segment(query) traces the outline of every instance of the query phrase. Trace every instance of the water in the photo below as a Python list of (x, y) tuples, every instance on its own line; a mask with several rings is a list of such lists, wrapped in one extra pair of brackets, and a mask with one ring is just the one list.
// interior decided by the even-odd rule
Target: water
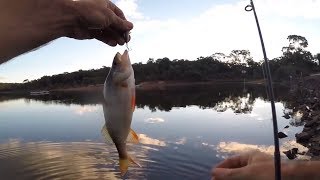
[[(210, 171), (213, 166), (229, 156), (250, 149), (257, 149), (269, 153), (273, 153), (273, 140), (270, 104), (266, 99), (264, 86), (248, 86), (230, 85), (202, 86), (156, 91), (137, 91), (137, 106), (133, 118), (132, 127), (139, 135), (141, 143), (137, 145), (128, 145), (130, 153), (143, 167), (130, 166), (126, 179), (210, 179)], [(0, 96), (0, 177), (6, 179), (121, 179), (118, 167), (118, 156), (115, 147), (109, 144), (105, 144), (100, 131), (104, 123), (103, 111), (101, 104), (101, 94), (83, 93), (64, 93), (42, 97)], [(301, 131), (301, 127), (290, 126), (287, 130), (283, 128), (293, 120), (282, 118), (283, 110), (287, 111), (285, 97), (288, 92), (287, 89), (277, 88), (276, 93), (279, 130), (285, 132), (290, 137), (280, 140), (283, 150), (295, 147), (301, 148), (294, 140), (294, 134)]]

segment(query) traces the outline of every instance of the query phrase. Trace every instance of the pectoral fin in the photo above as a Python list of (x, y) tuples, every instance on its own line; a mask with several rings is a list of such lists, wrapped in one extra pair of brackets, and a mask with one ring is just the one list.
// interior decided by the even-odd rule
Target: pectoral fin
[(105, 124), (104, 125), (102, 129), (101, 128), (101, 133), (104, 139), (107, 143), (113, 143), (113, 141), (111, 137), (112, 136), (110, 136)]
[(127, 138), (127, 142), (137, 144), (139, 143), (139, 138), (137, 134), (131, 129), (130, 130), (129, 134)]

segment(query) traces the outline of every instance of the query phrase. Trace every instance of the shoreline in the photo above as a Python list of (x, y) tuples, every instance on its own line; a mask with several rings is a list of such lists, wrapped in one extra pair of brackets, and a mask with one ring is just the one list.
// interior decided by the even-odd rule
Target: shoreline
[[(191, 82), (181, 81), (150, 81), (142, 82), (138, 84), (136, 84), (136, 90), (163, 90), (171, 88), (193, 87), (198, 86), (209, 86), (223, 84), (243, 84), (244, 82), (243, 80), (214, 80), (212, 81)], [(93, 85), (77, 87), (56, 88), (52, 89), (38, 89), (39, 91), (43, 90), (47, 90), (51, 92), (70, 92), (74, 91), (81, 92), (93, 92), (102, 91), (103, 87), (103, 84), (96, 84), (98, 85)], [(32, 91), (36, 91), (35, 90), (22, 90), (2, 91), (0, 89), (0, 94), (28, 94)], [(253, 80), (251, 81), (246, 81), (245, 80), (245, 84), (262, 85), (264, 84), (264, 80)], [(277, 84), (277, 82), (274, 83)]]

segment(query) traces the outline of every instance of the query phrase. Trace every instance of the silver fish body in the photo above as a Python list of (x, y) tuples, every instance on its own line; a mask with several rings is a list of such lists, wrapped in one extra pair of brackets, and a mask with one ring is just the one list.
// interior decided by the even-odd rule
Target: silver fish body
[(128, 167), (130, 161), (135, 163), (130, 157), (127, 152), (126, 143), (129, 142), (137, 143), (139, 142), (137, 134), (131, 129), (132, 118), (135, 106), (135, 84), (134, 73), (127, 50), (123, 54), (117, 53), (114, 58), (112, 66), (104, 84), (103, 94), (104, 98), (103, 108), (105, 120), (105, 125), (103, 129), (102, 128), (102, 133), (107, 141), (111, 142), (112, 141), (115, 145), (119, 154), (120, 170), (122, 175), (126, 174)]

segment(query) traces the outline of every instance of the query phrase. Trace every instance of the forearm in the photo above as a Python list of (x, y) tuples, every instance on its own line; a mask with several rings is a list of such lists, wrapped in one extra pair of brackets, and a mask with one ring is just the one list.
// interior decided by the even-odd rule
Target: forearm
[(70, 14), (66, 13), (67, 9), (65, 5), (65, 0), (0, 0), (0, 64), (14, 57), (39, 47), (53, 40), (66, 35), (66, 26), (69, 26), (74, 17)]
[(284, 177), (284, 179), (297, 180), (316, 180), (320, 179), (320, 161), (288, 161), (282, 166), (282, 170)]

